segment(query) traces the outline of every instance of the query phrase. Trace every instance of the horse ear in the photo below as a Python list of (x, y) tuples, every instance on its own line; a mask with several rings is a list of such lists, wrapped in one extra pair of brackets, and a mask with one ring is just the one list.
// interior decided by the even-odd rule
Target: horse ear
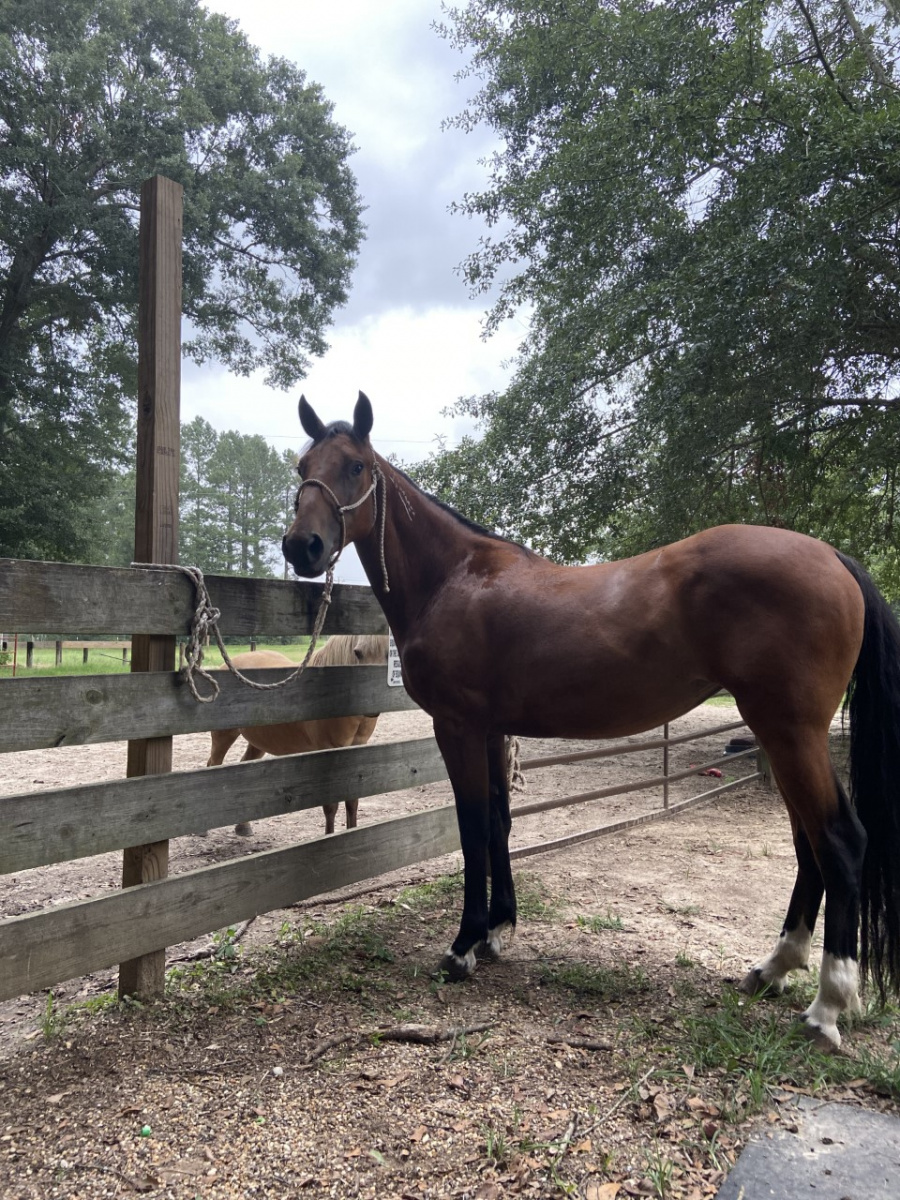
[(305, 395), (301, 395), (298, 407), (300, 423), (305, 432), (314, 440), (320, 437), (325, 431), (325, 426), (306, 399)]
[(368, 437), (373, 425), (373, 413), (371, 403), (366, 395), (360, 390), (354, 410), (353, 432), (360, 441), (365, 441)]

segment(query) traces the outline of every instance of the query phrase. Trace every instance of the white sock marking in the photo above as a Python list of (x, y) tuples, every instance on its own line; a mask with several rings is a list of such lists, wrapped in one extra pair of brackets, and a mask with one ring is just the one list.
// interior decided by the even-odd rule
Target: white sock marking
[(759, 972), (761, 980), (777, 992), (783, 991), (786, 978), (791, 970), (806, 968), (808, 963), (811, 941), (811, 934), (802, 920), (795, 930), (781, 933), (771, 954), (753, 969)]
[(848, 958), (840, 958), (825, 951), (822, 960), (819, 988), (815, 999), (803, 1015), (808, 1024), (821, 1032), (836, 1049), (842, 1042), (837, 1027), (837, 1019), (844, 1011), (859, 1012), (861, 1007), (858, 991), (858, 967), (855, 960)]
[(509, 920), (492, 929), (488, 929), (487, 944), (492, 955), (499, 957), (503, 948), (504, 942), (508, 938), (511, 942), (514, 932), (514, 927)]

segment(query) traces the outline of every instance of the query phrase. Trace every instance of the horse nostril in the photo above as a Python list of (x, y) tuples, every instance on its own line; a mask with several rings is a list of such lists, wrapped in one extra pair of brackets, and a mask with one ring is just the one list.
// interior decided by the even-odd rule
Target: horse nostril
[(315, 561), (321, 554), (324, 548), (324, 542), (318, 534), (312, 534), (309, 539), (308, 544), (308, 553), (311, 561)]

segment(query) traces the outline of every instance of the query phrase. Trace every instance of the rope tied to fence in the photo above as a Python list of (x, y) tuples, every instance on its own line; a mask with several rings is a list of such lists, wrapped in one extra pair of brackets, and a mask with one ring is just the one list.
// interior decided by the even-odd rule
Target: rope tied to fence
[[(203, 666), (204, 651), (213, 636), (227, 669), (240, 681), (255, 690), (266, 691), (283, 687), (299, 676), (309, 664), (320, 636), (331, 600), (334, 580), (332, 565), (326, 572), (323, 593), (313, 627), (310, 643), (303, 661), (286, 677), (274, 683), (258, 683), (245, 676), (234, 664), (225, 646), (218, 624), (222, 612), (213, 605), (203, 573), (199, 567), (176, 564), (133, 563), (132, 567), (151, 570), (175, 571), (185, 575), (193, 584), (195, 592), (195, 608), (184, 653), (184, 664), (181, 671), (195, 700), (200, 703), (212, 703), (220, 695), (220, 686), (214, 675)], [(212, 690), (209, 694), (201, 695), (194, 678), (198, 675), (207, 681)]]

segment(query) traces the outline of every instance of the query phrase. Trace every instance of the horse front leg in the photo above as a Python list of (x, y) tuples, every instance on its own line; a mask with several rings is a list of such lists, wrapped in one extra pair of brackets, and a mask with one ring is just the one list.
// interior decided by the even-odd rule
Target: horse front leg
[(491, 874), (491, 887), (487, 937), (485, 945), (486, 956), (495, 959), (499, 958), (504, 940), (513, 936), (516, 924), (516, 898), (508, 845), (511, 824), (506, 737), (494, 734), (487, 742), (489, 784), (489, 842), (488, 846)]
[(454, 793), (464, 868), (464, 905), (458, 934), (440, 962), (439, 969), (452, 981), (463, 980), (475, 969), (475, 949), (488, 938), (487, 868), (490, 826), (487, 740), (485, 736), (448, 729), (435, 721), (435, 735), (445, 763)]
[(789, 810), (798, 869), (796, 880), (781, 933), (772, 952), (749, 972), (738, 988), (747, 994), (781, 994), (785, 989), (789, 972), (799, 969), (808, 970), (810, 947), (824, 891), (824, 883), (807, 836), (796, 815)]

